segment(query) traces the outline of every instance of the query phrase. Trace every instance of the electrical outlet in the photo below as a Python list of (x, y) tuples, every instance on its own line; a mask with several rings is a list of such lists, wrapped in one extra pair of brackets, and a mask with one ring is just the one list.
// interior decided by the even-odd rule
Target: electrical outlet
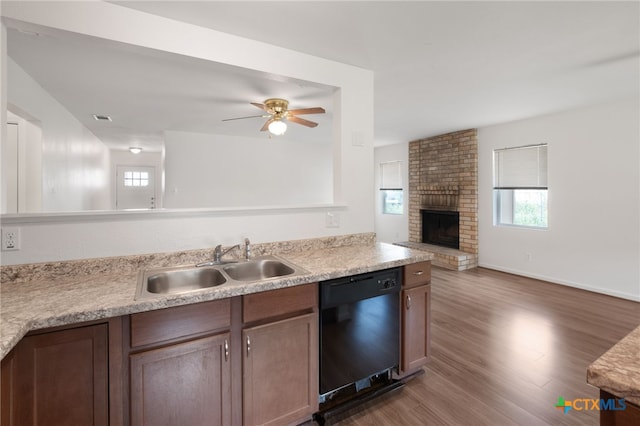
[(1, 247), (2, 251), (12, 251), (20, 249), (20, 228), (16, 227), (6, 227), (1, 229)]

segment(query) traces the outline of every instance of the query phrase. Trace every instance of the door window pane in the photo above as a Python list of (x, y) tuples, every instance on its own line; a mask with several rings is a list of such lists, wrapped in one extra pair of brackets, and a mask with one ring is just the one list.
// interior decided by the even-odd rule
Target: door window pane
[(131, 187), (145, 187), (149, 185), (149, 176), (148, 172), (130, 171), (125, 171), (123, 174), (124, 186)]

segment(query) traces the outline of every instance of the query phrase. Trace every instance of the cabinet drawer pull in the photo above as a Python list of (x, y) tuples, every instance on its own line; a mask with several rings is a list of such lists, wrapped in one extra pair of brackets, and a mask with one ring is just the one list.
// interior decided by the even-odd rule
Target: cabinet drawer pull
[(419, 276), (423, 275), (424, 273), (424, 271), (420, 270), (421, 271), (417, 271), (413, 273), (414, 275)]
[(250, 355), (251, 345), (250, 337), (248, 335), (247, 337), (246, 342), (247, 354), (247, 358)]
[(406, 306), (407, 310), (409, 310), (411, 306), (411, 298), (408, 294), (407, 296), (407, 301)]
[(224, 346), (224, 353), (225, 361), (228, 361), (229, 355), (229, 348), (228, 341), (229, 340), (225, 339)]

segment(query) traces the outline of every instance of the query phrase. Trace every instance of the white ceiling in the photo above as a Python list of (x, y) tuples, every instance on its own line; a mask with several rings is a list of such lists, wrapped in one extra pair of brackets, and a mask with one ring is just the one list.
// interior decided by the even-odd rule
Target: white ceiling
[[(407, 141), (457, 130), (490, 125), (639, 94), (640, 79), (640, 2), (541, 2), (321, 1), (250, 2), (240, 1), (126, 1), (120, 5), (373, 70), (375, 74), (375, 144), (380, 145)], [(138, 123), (121, 123), (124, 128), (137, 128), (148, 136), (161, 130), (153, 127), (159, 117), (175, 129), (230, 134), (253, 135), (262, 124), (261, 118), (222, 123), (221, 119), (261, 113), (247, 102), (260, 101), (286, 91), (294, 108), (324, 106), (329, 114), (305, 117), (321, 123), (315, 130), (291, 124), (292, 135), (325, 139), (330, 135), (332, 88), (291, 81), (228, 67), (165, 55), (158, 52), (132, 52), (104, 44), (98, 52), (87, 40), (76, 40), (62, 48), (43, 37), (35, 37), (12, 31), (9, 35), (9, 55), (28, 71), (50, 79), (48, 90), (65, 98), (74, 114), (106, 114), (122, 117), (140, 117)], [(65, 82), (63, 64), (74, 64), (87, 73)], [(86, 96), (98, 85), (114, 102), (92, 103), (101, 96)], [(130, 84), (117, 90), (109, 86), (110, 77), (119, 84), (128, 80)], [(165, 105), (178, 105), (188, 114), (177, 116), (176, 109)], [(84, 91), (73, 91), (67, 86), (84, 86)], [(213, 66), (217, 77), (211, 79)]]
[(462, 129), (489, 125), (638, 94), (640, 81), (640, 4), (636, 2), (568, 2), (546, 1), (542, 2), (372, 1), (225, 1), (150, 1), (128, 2), (118, 3), (140, 10), (373, 70), (375, 74), (375, 137), (377, 144), (395, 143)]

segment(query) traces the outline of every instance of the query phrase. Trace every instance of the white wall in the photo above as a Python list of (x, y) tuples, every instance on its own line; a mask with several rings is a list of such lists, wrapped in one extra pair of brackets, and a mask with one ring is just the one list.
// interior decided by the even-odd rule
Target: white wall
[(8, 58), (7, 102), (16, 107), (15, 113), (25, 112), (29, 115), (23, 119), (36, 120), (41, 130), (42, 144), (42, 211), (52, 211), (100, 210), (110, 208), (109, 189), (109, 149), (17, 64), (12, 59)]
[[(376, 199), (375, 212), (375, 228), (376, 236), (378, 241), (391, 243), (404, 241), (408, 241), (408, 210), (409, 206), (408, 183), (408, 143), (400, 143), (391, 145), (376, 147), (374, 153), (374, 171), (375, 175), (374, 186), (374, 195)], [(382, 214), (382, 197), (380, 193), (380, 163), (392, 161), (401, 161), (402, 176), (402, 180), (404, 192), (404, 211), (402, 215), (398, 215)]]
[(166, 190), (164, 204), (165, 208), (208, 207), (286, 206), (310, 204), (326, 204), (333, 202), (332, 155), (330, 143), (285, 140), (277, 138), (256, 137), (252, 138), (195, 133), (169, 131), (165, 133), (166, 165)]
[[(8, 136), (6, 123), (7, 121), (7, 97), (5, 89), (7, 85), (7, 67), (6, 63), (7, 51), (7, 31), (5, 25), (0, 25), (0, 140), (5, 141)], [(3, 206), (7, 205), (7, 185), (3, 180), (0, 184), (0, 206)], [(4, 160), (0, 159), (0, 177), (5, 174), (3, 167)], [(0, 14), (3, 9), (3, 2), (0, 2)]]
[[(640, 301), (640, 99), (630, 99), (479, 129), (479, 262), (481, 266), (538, 278), (567, 285)], [(517, 146), (548, 142), (548, 180), (549, 184), (548, 229), (541, 230), (492, 226), (492, 151), (497, 148)]]
[[(136, 11), (101, 1), (55, 3), (11, 2), (2, 5), (2, 14), (14, 19), (145, 47), (256, 70), (291, 78), (320, 83), (338, 88), (334, 96), (332, 141), (334, 206), (280, 210), (220, 211), (191, 215), (133, 214), (127, 215), (115, 214), (98, 219), (88, 213), (83, 219), (65, 220), (61, 215), (52, 220), (8, 221), (20, 225), (22, 250), (2, 253), (2, 264), (10, 264), (158, 252), (210, 247), (216, 244), (236, 244), (244, 235), (256, 242), (297, 239), (374, 231), (374, 198), (371, 189), (373, 176), (373, 72), (254, 41)], [(325, 219), (328, 211), (337, 211), (341, 220), (339, 228), (327, 228)], [(250, 174), (250, 179), (261, 179), (256, 175)]]

